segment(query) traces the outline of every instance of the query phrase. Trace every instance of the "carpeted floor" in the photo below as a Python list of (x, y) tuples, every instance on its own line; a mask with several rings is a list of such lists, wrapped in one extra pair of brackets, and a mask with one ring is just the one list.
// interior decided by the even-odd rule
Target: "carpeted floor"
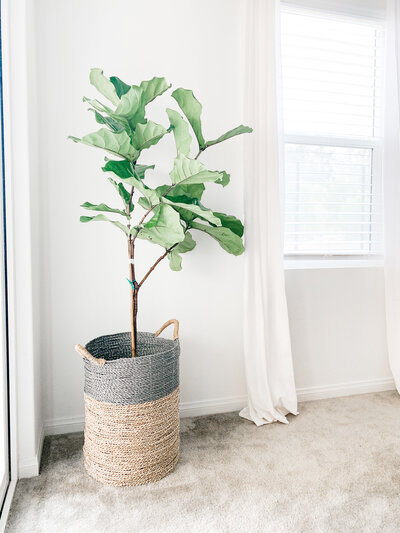
[(296, 533), (329, 532), (392, 533), (400, 531), (400, 397), (393, 391), (300, 404), (300, 416), (290, 418), (290, 425), (274, 424), (258, 428), (234, 414), (218, 415), (182, 420), (182, 456), (175, 472), (157, 483), (140, 487), (118, 489), (99, 485), (84, 472), (81, 449), (83, 440), (82, 434), (71, 434), (46, 438), (40, 477), (18, 482), (7, 528), (8, 532), (31, 533), (91, 532), (124, 533), (178, 533), (291, 532)]

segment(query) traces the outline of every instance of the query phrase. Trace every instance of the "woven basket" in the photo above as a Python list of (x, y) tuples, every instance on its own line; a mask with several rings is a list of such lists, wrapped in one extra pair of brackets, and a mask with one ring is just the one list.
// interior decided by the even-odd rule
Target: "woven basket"
[[(85, 348), (78, 344), (75, 349), (84, 357), (85, 377), (84, 393), (85, 403), (85, 422), (84, 457), (86, 470), (95, 479), (105, 484), (117, 486), (139, 485), (159, 480), (174, 470), (179, 456), (179, 359), (178, 321), (170, 320), (155, 334), (138, 332), (136, 358), (131, 357), (131, 333), (123, 333), (99, 337), (89, 342)], [(171, 323), (175, 324), (173, 340), (157, 337)]]

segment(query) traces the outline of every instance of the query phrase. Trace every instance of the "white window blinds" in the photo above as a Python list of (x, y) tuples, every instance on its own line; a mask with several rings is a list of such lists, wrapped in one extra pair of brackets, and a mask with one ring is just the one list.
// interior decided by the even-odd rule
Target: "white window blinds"
[(282, 58), (285, 147), (285, 182), (286, 192), (285, 215), (285, 254), (351, 255), (380, 254), (382, 245), (381, 202), (380, 123), (382, 106), (383, 30), (380, 22), (307, 10), (289, 10), (282, 12)]

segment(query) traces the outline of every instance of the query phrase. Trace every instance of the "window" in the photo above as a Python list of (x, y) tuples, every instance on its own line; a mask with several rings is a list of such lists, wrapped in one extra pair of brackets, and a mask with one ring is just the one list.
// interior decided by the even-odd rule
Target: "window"
[(381, 134), (382, 91), (383, 79), (383, 29), (380, 21), (371, 20), (302, 9), (285, 7), (281, 15), (282, 29), (282, 60), (285, 151), (285, 255), (290, 256), (378, 256), (382, 250)]

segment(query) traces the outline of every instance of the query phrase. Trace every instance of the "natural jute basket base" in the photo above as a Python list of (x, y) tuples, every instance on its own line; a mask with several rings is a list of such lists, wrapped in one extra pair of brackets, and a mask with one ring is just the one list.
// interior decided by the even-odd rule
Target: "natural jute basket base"
[(98, 401), (85, 394), (85, 430), (84, 455), (86, 471), (94, 478), (102, 483), (115, 486), (131, 486), (157, 481), (173, 471), (179, 456), (179, 386), (172, 393), (156, 400), (137, 404), (123, 405)]

